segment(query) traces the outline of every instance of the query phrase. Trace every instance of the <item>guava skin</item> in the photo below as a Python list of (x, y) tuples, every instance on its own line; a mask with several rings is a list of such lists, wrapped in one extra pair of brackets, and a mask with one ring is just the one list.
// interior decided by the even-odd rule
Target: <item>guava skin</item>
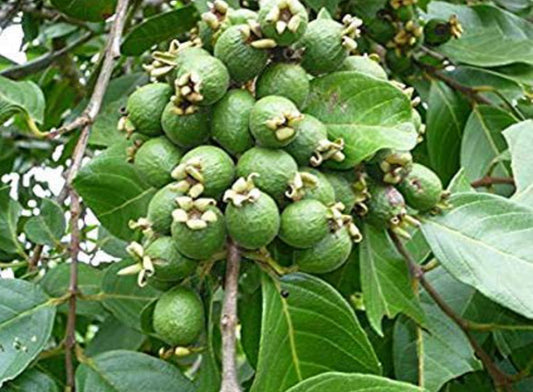
[(279, 230), (280, 222), (280, 217), (278, 208), (274, 200), (267, 194), (262, 191), (260, 196), (254, 203), (245, 203), (241, 206), (237, 207), (229, 203), (225, 211), (226, 222), (228, 233), (235, 241), (240, 246), (246, 249), (258, 249), (267, 245), (275, 238)]
[(424, 42), (429, 45), (434, 46), (438, 46), (444, 44), (452, 38), (451, 26), (447, 20), (439, 19), (430, 19), (424, 27)]
[(385, 70), (375, 61), (365, 56), (349, 56), (344, 61), (338, 71), (356, 71), (375, 78), (382, 80), (389, 80)]
[(149, 245), (145, 250), (145, 254), (150, 257), (154, 267), (154, 276), (150, 278), (163, 282), (177, 282), (182, 280), (194, 272), (198, 262), (186, 257), (179, 252), (173, 240), (170, 236), (164, 236), (158, 238)]
[[(296, 133), (287, 139), (281, 140), (276, 136), (276, 132), (267, 125), (270, 120), (286, 116), (289, 113), (296, 115), (300, 114), (297, 108), (293, 102), (286, 98), (278, 96), (267, 96), (257, 101), (251, 110), (249, 124), (250, 130), (257, 143), (263, 147), (276, 148), (282, 147), (287, 145), (295, 138)], [(289, 126), (292, 124), (287, 124), (284, 126)]]
[(178, 196), (182, 196), (184, 194), (176, 189), (176, 183), (170, 183), (156, 192), (150, 201), (147, 212), (147, 218), (151, 225), (151, 228), (155, 233), (165, 235), (170, 234), (170, 229), (172, 222), (172, 212), (177, 206), (175, 200)]
[(342, 203), (345, 206), (344, 213), (348, 213), (353, 210), (356, 202), (356, 197), (353, 189), (352, 184), (356, 177), (350, 174), (352, 173), (339, 172), (331, 171), (327, 171), (322, 173), (327, 179), (329, 183), (334, 190), (335, 196), (335, 200)]
[(295, 251), (294, 258), (300, 271), (315, 274), (321, 274), (330, 272), (335, 270), (342, 266), (348, 258), (351, 252), (353, 246), (353, 242), (349, 234), (347, 229), (344, 227), (337, 231), (329, 233), (317, 243), (311, 247), (306, 249)]
[(259, 174), (254, 180), (255, 185), (261, 190), (271, 196), (279, 205), (285, 198), (285, 193), (289, 183), (294, 177), (298, 170), (297, 164), (291, 156), (285, 151), (278, 149), (270, 149), (259, 147), (253, 147), (242, 155), (238, 161), (236, 169), (238, 177), (246, 177), (253, 173)]
[(308, 75), (300, 65), (291, 63), (272, 63), (261, 73), (256, 82), (256, 94), (257, 98), (262, 98), (271, 95), (281, 96), (291, 100), (298, 108), (303, 108), (310, 91), (310, 83)]
[(238, 83), (244, 83), (254, 78), (263, 70), (267, 63), (269, 54), (266, 50), (254, 48), (244, 38), (241, 31), (241, 27), (246, 25), (237, 25), (229, 28), (219, 37), (215, 45), (214, 51), (215, 57), (219, 58), (226, 66), (229, 72), (231, 79)]
[(126, 109), (128, 114), (128, 118), (134, 126), (137, 132), (150, 136), (156, 136), (162, 134), (162, 128), (160, 120), (162, 114), (173, 93), (172, 87), (165, 83), (151, 83), (139, 88), (130, 95), (127, 102)]
[(308, 167), (301, 167), (298, 171), (312, 174), (317, 178), (318, 182), (316, 187), (312, 188), (306, 190), (306, 193), (303, 199), (312, 199), (317, 200), (327, 206), (333, 204), (336, 200), (335, 195), (335, 191), (325, 175), (321, 172), (319, 170)]
[(208, 224), (206, 228), (198, 230), (192, 230), (184, 223), (174, 221), (171, 226), (172, 237), (179, 252), (188, 257), (195, 260), (207, 260), (215, 253), (223, 248), (226, 238), (226, 228), (224, 216), (217, 207), (212, 206), (208, 210), (213, 211), (217, 216), (217, 220)]
[(321, 240), (329, 232), (327, 214), (327, 207), (317, 200), (305, 199), (288, 205), (282, 212), (279, 236), (284, 242), (293, 247), (301, 249), (310, 248)]
[(205, 321), (204, 310), (203, 304), (199, 297), (193, 290), (181, 286), (177, 286), (163, 294), (156, 303), (153, 314), (153, 326), (154, 330), (165, 342), (174, 346), (187, 346), (195, 342), (203, 330)]
[(365, 218), (367, 222), (378, 228), (386, 229), (390, 227), (391, 223), (391, 219), (400, 216), (405, 213), (405, 201), (401, 193), (393, 186), (377, 183), (372, 183), (369, 187), (371, 198), (367, 201), (368, 213)]
[[(297, 1), (292, 1), (292, 15), (287, 15), (286, 11), (282, 11), (278, 21), (288, 24), (291, 17), (297, 16), (301, 19), (297, 29), (294, 32), (287, 28), (281, 33), (278, 32), (276, 28), (277, 21), (269, 21), (268, 16), (274, 7), (278, 7), (282, 1), (276, 0), (269, 0), (262, 3), (258, 15), (258, 19), (263, 33), (266, 37), (274, 39), (279, 46), (286, 46), (290, 45), (298, 40), (302, 37), (306, 30), (308, 22), (308, 15), (304, 6)], [(288, 16), (285, 20), (284, 16)]]
[(187, 148), (198, 146), (205, 142), (209, 136), (210, 129), (209, 118), (209, 109), (203, 109), (191, 114), (177, 114), (175, 104), (170, 101), (166, 106), (162, 115), (161, 122), (165, 135), (174, 143), (180, 147)]
[(227, 151), (235, 155), (240, 154), (253, 147), (254, 142), (251, 134), (249, 130), (249, 118), (250, 112), (255, 102), (254, 98), (248, 91), (239, 89), (234, 89), (227, 92), (225, 96), (220, 101), (216, 103), (213, 109), (213, 115), (211, 123), (211, 132), (213, 139)]
[(159, 188), (171, 182), (172, 178), (170, 174), (173, 168), (178, 164), (182, 157), (183, 153), (179, 148), (172, 143), (165, 137), (162, 136), (160, 137), (151, 139), (145, 142), (136, 152), (134, 162), (134, 167), (141, 178), (154, 187)]
[(299, 165), (305, 166), (309, 165), (312, 156), (321, 141), (328, 138), (327, 128), (321, 121), (310, 115), (306, 114), (303, 119), (296, 123), (295, 128), (297, 131), (296, 136), (284, 149), (296, 160)]
[(411, 171), (407, 176), (398, 186), (399, 190), (405, 198), (408, 205), (417, 210), (423, 212), (431, 210), (441, 200), (443, 192), (443, 186), (438, 176), (430, 169), (420, 164), (414, 163)]

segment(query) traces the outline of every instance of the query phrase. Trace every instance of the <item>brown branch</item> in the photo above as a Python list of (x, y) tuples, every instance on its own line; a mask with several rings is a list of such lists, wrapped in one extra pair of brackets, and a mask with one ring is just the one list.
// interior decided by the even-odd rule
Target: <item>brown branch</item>
[(9, 24), (13, 18), (19, 10), (20, 6), (20, 1), (16, 0), (11, 2), (7, 2), (0, 7), (0, 30), (4, 30)]
[(241, 390), (237, 378), (236, 355), (236, 327), (238, 322), (237, 315), (237, 301), (238, 289), (239, 267), (241, 256), (238, 247), (231, 239), (228, 243), (228, 252), (225, 281), (224, 290), (225, 293), (220, 324), (222, 336), (222, 383), (220, 392), (240, 392)]
[(28, 271), (31, 271), (35, 269), (40, 261), (43, 249), (43, 245), (39, 244), (37, 244), (34, 248), (33, 252), (28, 264)]
[(472, 334), (469, 328), (469, 323), (456, 313), (446, 302), (429, 282), (425, 278), (424, 270), (415, 262), (403, 244), (401, 240), (393, 231), (389, 230), (389, 234), (396, 248), (404, 259), (410, 272), (412, 279), (419, 281), (422, 286), (431, 297), (444, 314), (450, 318), (464, 333), (473, 349), (476, 355), (481, 361), (487, 370), (496, 388), (508, 391), (512, 391), (512, 381), (510, 376), (501, 371), (488, 354), (480, 345)]
[(125, 23), (129, 0), (119, 0), (117, 6), (114, 21), (109, 35), (102, 65), (95, 87), (88, 103), (85, 109), (81, 115), (70, 123), (65, 125), (58, 129), (51, 131), (46, 137), (53, 138), (60, 135), (91, 124), (93, 123), (100, 110), (104, 96), (108, 86), (113, 70), (116, 59), (120, 56), (120, 43)]
[(486, 176), (484, 177), (479, 179), (472, 182), (471, 183), (470, 185), (475, 188), (490, 186), (496, 184), (502, 184), (515, 185), (515, 180), (511, 177), (496, 177)]

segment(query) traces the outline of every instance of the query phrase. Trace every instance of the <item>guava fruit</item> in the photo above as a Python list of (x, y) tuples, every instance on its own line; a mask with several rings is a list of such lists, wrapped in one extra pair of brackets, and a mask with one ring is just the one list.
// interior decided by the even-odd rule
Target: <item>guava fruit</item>
[(382, 149), (375, 154), (368, 162), (367, 171), (375, 178), (389, 184), (397, 184), (401, 182), (410, 171), (412, 167), (413, 161), (411, 153), (407, 151), (401, 151), (389, 149)]
[(186, 257), (179, 252), (173, 239), (169, 236), (164, 236), (156, 239), (148, 245), (145, 251), (145, 256), (149, 257), (154, 267), (154, 275), (149, 279), (154, 279), (163, 282), (177, 282), (182, 280), (192, 274), (197, 266), (197, 262), (191, 259)]
[(355, 180), (355, 176), (350, 172), (345, 172), (333, 171), (330, 170), (322, 172), (322, 173), (328, 181), (334, 190), (335, 200), (342, 203), (345, 207), (345, 211), (349, 212), (353, 209), (357, 199), (352, 185)]
[(181, 147), (188, 148), (197, 146), (205, 142), (209, 135), (210, 128), (209, 119), (209, 108), (196, 109), (190, 113), (185, 113), (172, 102), (168, 102), (162, 115), (161, 122), (165, 135), (174, 143)]
[(304, 105), (310, 90), (310, 83), (308, 75), (305, 71), (299, 64), (289, 63), (272, 63), (264, 70), (258, 78), (255, 85), (257, 98), (262, 98), (270, 95), (281, 96), (291, 100), (298, 108), (302, 108)]
[(156, 192), (150, 201), (148, 206), (146, 219), (148, 224), (153, 231), (158, 234), (164, 234), (162, 235), (170, 234), (170, 228), (172, 221), (172, 212), (177, 206), (175, 201), (177, 197), (185, 195), (178, 188), (176, 181), (165, 186)]
[(182, 150), (172, 143), (166, 137), (162, 136), (161, 137), (153, 138), (145, 142), (136, 152), (134, 160), (134, 165), (135, 169), (141, 178), (149, 184), (157, 188), (164, 186), (172, 181), (170, 174), (172, 170), (179, 162), (183, 154)]
[(281, 214), (281, 219), (279, 235), (284, 242), (293, 247), (302, 249), (311, 247), (322, 239), (329, 232), (328, 221), (328, 209), (324, 204), (316, 200), (310, 199), (306, 199), (289, 204)]
[(438, 176), (430, 169), (418, 163), (413, 163), (411, 171), (398, 186), (398, 188), (407, 202), (407, 204), (413, 208), (422, 212), (429, 211), (439, 203), (443, 196), (443, 186)]
[(172, 95), (172, 89), (167, 83), (151, 83), (139, 88), (128, 97), (126, 108), (128, 121), (132, 124), (135, 131), (150, 136), (155, 136), (162, 133), (161, 116)]
[(289, 188), (286, 193), (286, 196), (294, 201), (306, 199), (312, 199), (320, 201), (326, 206), (335, 203), (335, 191), (325, 176), (319, 171), (315, 169), (307, 167), (301, 167), (298, 174), (293, 178), (289, 184)]
[(377, 79), (384, 80), (389, 80), (385, 70), (380, 66), (378, 62), (374, 60), (367, 56), (348, 56), (344, 61), (339, 69), (339, 70), (344, 71), (356, 71), (373, 77)]
[(365, 23), (364, 28), (371, 38), (382, 45), (385, 45), (391, 41), (394, 37), (396, 33), (396, 29), (390, 12), (386, 10), (380, 10), (376, 15), (376, 17), (371, 19)]
[(261, 3), (258, 15), (258, 20), (264, 36), (272, 39), (280, 46), (287, 46), (295, 42), (301, 38), (305, 32), (308, 22), (308, 16), (307, 11), (304, 6), (297, 0), (266, 0)]

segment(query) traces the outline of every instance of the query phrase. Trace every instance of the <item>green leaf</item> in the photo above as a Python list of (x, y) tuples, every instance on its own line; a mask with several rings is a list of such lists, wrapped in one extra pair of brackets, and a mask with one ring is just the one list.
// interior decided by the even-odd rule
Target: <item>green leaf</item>
[(108, 149), (93, 159), (81, 169), (74, 181), (74, 186), (87, 206), (91, 208), (104, 227), (112, 234), (121, 239), (128, 241), (132, 239), (134, 232), (128, 227), (128, 222), (145, 215), (149, 201), (156, 190), (143, 182), (134, 169), (133, 165), (127, 162), (126, 144), (120, 143)]
[[(448, 381), (468, 372), (481, 369), (481, 365), (477, 360), (471, 347), (466, 337), (460, 328), (447, 316), (436, 305), (426, 292), (422, 292), (420, 298), (424, 310), (427, 316), (427, 324), (424, 330), (416, 330), (417, 326), (410, 320), (404, 317), (399, 318), (396, 323), (394, 333), (394, 352), (395, 373), (398, 379), (416, 383), (422, 379), (422, 386), (431, 392), (437, 392)], [(473, 290), (467, 286), (458, 283), (448, 274), (440, 268), (427, 274), (427, 279), (451, 306), (460, 314), (468, 304)]]
[(516, 119), (507, 112), (498, 108), (489, 106), (481, 105), (473, 108), (465, 127), (461, 147), (461, 165), (464, 169), (466, 177), (471, 181), (479, 179), (489, 174), (493, 167), (492, 175), (497, 176), (510, 177), (510, 169), (502, 162), (495, 163), (493, 162), (508, 148), (501, 131), (517, 121)]
[(533, 157), (532, 153), (533, 149), (533, 120), (527, 120), (511, 126), (503, 132), (503, 134), (508, 143), (512, 158), (511, 165), (517, 189), (513, 199), (520, 203), (533, 207), (533, 173), (531, 169), (533, 166)]
[(336, 10), (340, 0), (304, 0), (304, 4), (308, 5), (310, 8), (316, 12), (318, 12), (323, 8), (327, 9), (331, 14), (335, 13)]
[(97, 355), (79, 366), (76, 372), (76, 381), (77, 389), (81, 392), (144, 392), (148, 391), (167, 392), (193, 392), (194, 388), (189, 380), (174, 366), (164, 361), (142, 353), (123, 350), (116, 350)]
[(120, 259), (130, 257), (126, 250), (128, 243), (125, 241), (119, 239), (108, 232), (103, 226), (99, 226), (98, 231), (98, 242), (99, 248), (108, 254), (112, 256)]
[(59, 389), (51, 377), (33, 368), (24, 372), (14, 380), (7, 383), (2, 389), (2, 391), (7, 392), (59, 392)]
[(455, 5), (438, 1), (432, 1), (429, 6), (428, 16), (432, 18), (439, 18), (448, 19), (450, 15), (456, 14), (465, 31), (462, 37), (457, 40), (451, 40), (446, 44), (440, 47), (439, 51), (450, 57), (455, 62), (468, 64), (483, 67), (497, 66), (515, 63), (524, 63), (533, 64), (533, 27), (527, 21), (499, 8), (489, 5), (478, 5), (470, 7), (462, 5)]
[(1, 76), (0, 77), (0, 125), (7, 121), (11, 117), (16, 114), (21, 113), (37, 122), (42, 124), (44, 120), (45, 98), (40, 88), (35, 83), (28, 81), (16, 82)]
[(18, 202), (10, 198), (9, 194), (10, 190), (9, 186), (0, 187), (0, 248), (3, 252), (24, 255), (25, 253), (23, 248), (17, 237), (17, 225), (22, 208)]
[(49, 298), (39, 286), (22, 280), (14, 279), (0, 279), (0, 343), (1, 347), (0, 376), (0, 388), (5, 381), (13, 379), (23, 371), (41, 351), (47, 343), (52, 331), (56, 310)]
[(114, 317), (110, 316), (99, 326), (98, 331), (92, 340), (88, 344), (84, 352), (85, 355), (89, 356), (93, 356), (107, 351), (123, 349), (124, 350), (138, 350), (146, 339), (145, 335), (125, 325)]
[(398, 313), (403, 313), (414, 319), (419, 324), (425, 324), (425, 316), (412, 288), (407, 268), (402, 256), (397, 252), (385, 231), (376, 229), (366, 224), (364, 230), (364, 241), (359, 245), (360, 256), (361, 282), (366, 313), (372, 327), (379, 335), (383, 336), (381, 321), (384, 316), (393, 319)]
[(60, 245), (60, 241), (65, 232), (66, 224), (63, 210), (55, 201), (48, 199), (43, 199), (41, 203), (39, 215), (29, 218), (24, 227), (24, 231), (30, 240), (31, 241), (37, 244), (47, 245), (53, 247)]
[(461, 140), (464, 126), (470, 112), (470, 107), (463, 97), (458, 94), (442, 82), (432, 82), (428, 104), (426, 138), (429, 157), (432, 168), (438, 173), (442, 180), (446, 183), (452, 178), (459, 168), (459, 163)]
[(116, 0), (52, 0), (52, 4), (63, 13), (74, 18), (94, 22), (103, 21), (115, 13)]
[(199, 19), (198, 13), (195, 7), (191, 5), (183, 7), (179, 9), (160, 14), (147, 19), (140, 24), (134, 27), (124, 40), (121, 47), (123, 55), (132, 56), (136, 56), (141, 54), (154, 45), (177, 36), (185, 33), (195, 26)]
[(464, 168), (461, 168), (452, 179), (448, 186), (448, 190), (452, 193), (469, 192), (473, 192), (476, 190), (471, 186), (471, 182), (466, 177)]
[(117, 275), (118, 271), (128, 265), (132, 264), (132, 260), (126, 260), (112, 265), (106, 270), (102, 284), (102, 289), (104, 298), (103, 305), (119, 320), (128, 326), (142, 332), (141, 321), (141, 313), (144, 307), (152, 301), (159, 297), (160, 292), (148, 285), (142, 288), (137, 285), (137, 277), (132, 275), (124, 276)]
[(351, 71), (338, 72), (314, 79), (311, 84), (311, 91), (306, 108), (306, 112), (318, 118), (328, 126), (328, 131), (332, 138), (342, 137), (345, 142), (346, 163), (356, 164), (371, 156), (377, 151), (384, 148), (392, 148), (402, 150), (411, 150), (416, 144), (417, 134), (411, 120), (411, 105), (409, 100), (400, 90), (389, 83), (366, 75)]
[(316, 277), (298, 273), (283, 276), (279, 281), (274, 281), (264, 274), (262, 283), (263, 301), (262, 328), (259, 354), (256, 375), (251, 392), (268, 392), (285, 390), (303, 380), (318, 374), (330, 371), (380, 373), (380, 366), (376, 356), (350, 305), (329, 285)]
[(452, 209), (442, 215), (423, 220), (422, 230), (435, 256), (450, 273), (463, 283), (473, 286), (492, 300), (529, 318), (533, 318), (533, 293), (529, 285), (533, 278), (533, 241), (530, 240), (533, 234), (533, 210), (501, 197), (489, 194), (461, 193), (451, 197)]
[(303, 381), (290, 389), (286, 392), (331, 392), (335, 391), (342, 392), (354, 392), (358, 391), (365, 392), (422, 392), (423, 389), (407, 383), (401, 382), (378, 376), (366, 374), (353, 374), (334, 372), (328, 372), (313, 377)]

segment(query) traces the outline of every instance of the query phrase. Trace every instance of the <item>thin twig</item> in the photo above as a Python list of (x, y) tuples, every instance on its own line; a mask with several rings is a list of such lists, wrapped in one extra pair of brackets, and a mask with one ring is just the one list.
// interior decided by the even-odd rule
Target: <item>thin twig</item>
[(515, 185), (515, 180), (511, 177), (496, 177), (486, 176), (484, 177), (479, 179), (472, 182), (471, 183), (470, 185), (475, 188), (490, 186), (492, 185), (499, 184)]
[(444, 300), (431, 284), (426, 280), (423, 269), (415, 262), (403, 244), (401, 240), (393, 231), (389, 230), (389, 234), (397, 250), (401, 254), (405, 261), (411, 274), (412, 279), (418, 280), (422, 286), (431, 297), (437, 305), (464, 333), (478, 358), (479, 358), (487, 370), (494, 383), (496, 388), (502, 388), (506, 391), (512, 391), (510, 376), (501, 371), (492, 359), (476, 340), (469, 329), (468, 322), (458, 315)]
[(222, 336), (222, 383), (220, 392), (241, 392), (237, 377), (236, 356), (236, 328), (238, 320), (237, 317), (237, 304), (239, 267), (241, 256), (238, 247), (231, 239), (228, 243), (228, 252), (224, 290), (224, 299), (220, 324)]
[(90, 99), (85, 109), (80, 116), (70, 123), (65, 125), (58, 129), (50, 132), (47, 137), (52, 138), (62, 134), (66, 133), (93, 123), (100, 110), (104, 96), (108, 86), (113, 70), (116, 59), (120, 57), (120, 43), (125, 23), (129, 0), (119, 0), (116, 8), (115, 19), (111, 28), (105, 51), (103, 63), (94, 89)]
[(28, 271), (31, 271), (35, 269), (40, 261), (43, 249), (43, 245), (40, 244), (36, 244), (34, 248), (32, 254), (32, 255), (28, 264)]
[(20, 7), (20, 1), (16, 0), (12, 2), (6, 2), (0, 9), (0, 31), (5, 29), (8, 26), (12, 19), (17, 13)]
[(29, 75), (40, 71), (46, 68), (58, 59), (87, 42), (94, 37), (94, 33), (89, 32), (70, 44), (61, 49), (51, 52), (36, 59), (23, 64), (12, 67), (0, 72), (0, 75), (15, 80), (21, 79)]

